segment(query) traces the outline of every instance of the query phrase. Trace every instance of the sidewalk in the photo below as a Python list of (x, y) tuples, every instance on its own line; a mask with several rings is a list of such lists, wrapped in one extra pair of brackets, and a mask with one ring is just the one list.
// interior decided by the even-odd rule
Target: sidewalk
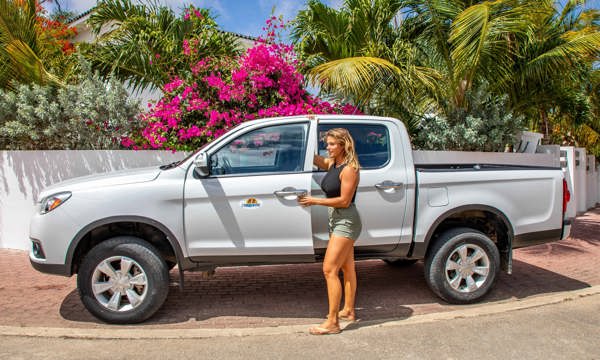
[[(514, 251), (513, 275), (501, 274), (493, 290), (482, 303), (466, 306), (449, 305), (434, 296), (425, 283), (422, 263), (403, 269), (393, 268), (378, 260), (357, 262), (358, 287), (357, 300), (358, 314), (361, 320), (371, 322), (408, 319), (413, 316), (446, 312), (461, 309), (475, 309), (490, 305), (560, 292), (578, 290), (600, 284), (600, 270), (597, 266), (600, 255), (600, 207), (576, 219), (571, 238), (558, 242)], [(325, 287), (320, 264), (304, 264), (251, 267), (219, 268), (213, 278), (204, 281), (198, 273), (186, 273), (184, 292), (178, 291), (178, 272), (171, 272), (171, 291), (162, 309), (148, 321), (131, 328), (156, 329), (220, 329), (269, 327), (273, 326), (314, 324), (322, 320), (327, 308)], [(87, 312), (81, 303), (76, 288), (76, 277), (67, 278), (41, 274), (30, 267), (27, 253), (23, 251), (0, 249), (0, 325), (5, 326), (102, 329), (128, 327), (108, 325), (98, 321)]]

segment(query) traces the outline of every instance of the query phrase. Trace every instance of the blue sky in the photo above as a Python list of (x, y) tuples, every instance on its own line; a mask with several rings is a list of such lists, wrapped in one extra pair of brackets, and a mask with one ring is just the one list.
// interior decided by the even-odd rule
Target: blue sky
[[(159, 0), (160, 3), (168, 5), (178, 12), (186, 5), (191, 3), (196, 6), (201, 7), (210, 8), (217, 17), (217, 21), (223, 30), (256, 37), (262, 34), (262, 29), (267, 18), (270, 17), (274, 9), (274, 15), (282, 15), (286, 21), (294, 18), (299, 10), (305, 6), (305, 1), (281, 0), (178, 0)], [(60, 0), (61, 7), (74, 12), (77, 14), (81, 13), (96, 5), (96, 0)], [(340, 7), (344, 0), (327, 0), (323, 2), (331, 6)], [(54, 5), (49, 4), (50, 8)]]
[[(294, 18), (299, 10), (305, 7), (306, 0), (249, 0), (158, 0), (161, 4), (165, 4), (171, 7), (178, 12), (186, 5), (191, 3), (199, 7), (210, 8), (217, 17), (217, 21), (223, 30), (256, 37), (263, 34), (262, 29), (266, 20), (272, 13), (277, 16), (282, 15), (286, 21)], [(96, 0), (59, 0), (62, 7), (78, 14), (88, 10), (96, 4)], [(323, 2), (333, 7), (338, 8), (342, 5), (343, 0), (323, 0)], [(600, 0), (588, 0), (586, 7), (600, 9)], [(558, 0), (563, 4), (567, 0)], [(52, 7), (54, 5), (50, 4), (48, 6)]]

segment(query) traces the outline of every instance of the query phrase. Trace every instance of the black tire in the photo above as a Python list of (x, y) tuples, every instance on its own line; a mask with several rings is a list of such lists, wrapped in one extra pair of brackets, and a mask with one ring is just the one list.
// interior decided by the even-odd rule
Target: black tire
[[(168, 294), (169, 276), (167, 265), (156, 248), (139, 238), (128, 236), (120, 236), (105, 241), (93, 247), (83, 260), (79, 269), (77, 281), (80, 297), (85, 307), (97, 318), (108, 323), (119, 324), (139, 323), (151, 317), (163, 304)], [(102, 290), (97, 286), (95, 295), (92, 283), (97, 280), (101, 284), (113, 284), (113, 288)], [(122, 275), (122, 266), (128, 266), (127, 274)], [(117, 281), (118, 285), (113, 282), (108, 282), (108, 279), (116, 280), (120, 279), (124, 282)], [(115, 307), (115, 302), (110, 302), (113, 298), (118, 300)], [(120, 286), (115, 292), (114, 286)], [(110, 264), (109, 268), (105, 267), (106, 263)], [(106, 275), (112, 272), (113, 276)], [(107, 269), (111, 271), (101, 271)]]
[(415, 264), (418, 260), (419, 259), (383, 259), (384, 262), (391, 266), (400, 268), (404, 268), (409, 267)]
[[(456, 228), (447, 231), (441, 235), (431, 247), (425, 260), (425, 278), (432, 291), (447, 302), (455, 304), (466, 304), (478, 301), (488, 293), (496, 279), (499, 269), (500, 258), (498, 249), (491, 239), (481, 232), (470, 228)], [(483, 252), (484, 256), (475, 261), (474, 260), (480, 256), (479, 251)], [(487, 275), (483, 274), (487, 267)]]

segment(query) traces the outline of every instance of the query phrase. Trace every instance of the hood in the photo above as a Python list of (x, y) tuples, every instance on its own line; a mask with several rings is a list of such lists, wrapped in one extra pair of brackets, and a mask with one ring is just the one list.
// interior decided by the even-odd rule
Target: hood
[(49, 195), (65, 191), (87, 190), (97, 188), (121, 185), (146, 182), (155, 180), (162, 171), (156, 166), (152, 167), (130, 170), (124, 170), (100, 174), (86, 176), (69, 179), (52, 185), (46, 188), (38, 195), (38, 201)]

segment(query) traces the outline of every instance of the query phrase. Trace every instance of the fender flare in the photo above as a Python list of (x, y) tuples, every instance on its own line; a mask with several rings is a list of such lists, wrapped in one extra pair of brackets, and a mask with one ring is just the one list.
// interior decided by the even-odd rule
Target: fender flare
[(434, 232), (442, 222), (454, 215), (461, 212), (478, 210), (492, 213), (500, 218), (507, 230), (508, 243), (510, 249), (512, 250), (512, 240), (514, 236), (514, 230), (507, 216), (500, 210), (491, 206), (482, 204), (470, 204), (453, 208), (445, 212), (436, 219), (431, 225), (422, 243), (417, 243), (413, 241), (411, 248), (409, 252), (409, 257), (415, 257), (424, 258), (429, 247)]
[(170, 230), (166, 226), (159, 222), (152, 219), (141, 216), (113, 216), (97, 220), (83, 227), (74, 237), (69, 246), (65, 259), (65, 264), (69, 272), (69, 276), (73, 274), (72, 267), (75, 251), (83, 238), (91, 231), (96, 228), (101, 226), (119, 222), (132, 222), (141, 223), (155, 227), (165, 234), (168, 241), (175, 253), (178, 265), (182, 265), (181, 262), (184, 256), (178, 240)]

